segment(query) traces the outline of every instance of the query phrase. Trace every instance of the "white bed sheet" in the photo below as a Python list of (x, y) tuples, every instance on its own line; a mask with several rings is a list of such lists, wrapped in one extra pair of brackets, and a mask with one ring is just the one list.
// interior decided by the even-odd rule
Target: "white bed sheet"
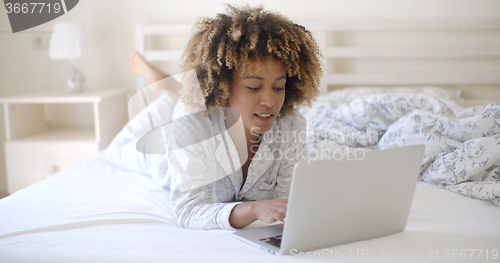
[[(406, 230), (395, 235), (318, 250), (316, 254), (284, 256), (275, 256), (234, 239), (230, 231), (202, 231), (188, 230), (177, 227), (168, 202), (168, 192), (159, 189), (151, 177), (118, 169), (106, 163), (102, 155), (30, 186), (12, 195), (0, 200), (0, 262), (108, 262), (112, 261), (127, 262), (290, 262), (300, 258), (300, 262), (319, 261), (351, 262), (358, 261), (400, 262), (399, 257), (409, 257), (412, 261), (444, 261), (448, 248), (451, 258), (453, 249), (467, 251), (467, 259), (461, 261), (477, 262), (478, 249), (489, 249), (487, 261), (484, 251), (479, 261), (494, 262), (492, 251), (500, 248), (500, 209), (491, 202), (469, 198), (423, 182), (418, 183)], [(249, 227), (262, 226), (262, 222), (257, 222)], [(435, 256), (437, 251), (439, 259), (433, 260), (430, 255)], [(387, 260), (390, 255), (393, 260)]]

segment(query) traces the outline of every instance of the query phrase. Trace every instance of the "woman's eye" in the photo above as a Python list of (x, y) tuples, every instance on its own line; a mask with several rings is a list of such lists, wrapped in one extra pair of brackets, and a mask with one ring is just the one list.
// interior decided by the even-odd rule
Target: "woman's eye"
[(276, 90), (279, 91), (286, 89), (283, 87), (282, 87), (273, 88)]
[(257, 87), (251, 87), (247, 86), (248, 89), (253, 90), (257, 90), (261, 88)]

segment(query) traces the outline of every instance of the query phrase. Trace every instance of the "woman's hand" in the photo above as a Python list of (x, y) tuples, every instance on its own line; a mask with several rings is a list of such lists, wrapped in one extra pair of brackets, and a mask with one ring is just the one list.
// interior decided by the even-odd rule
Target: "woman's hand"
[(229, 219), (231, 225), (236, 228), (242, 228), (248, 225), (257, 220), (260, 220), (266, 223), (273, 223), (277, 221), (282, 221), (283, 223), (285, 218), (288, 199), (272, 199), (270, 200), (261, 200), (242, 203), (236, 205), (231, 212)]
[(286, 213), (288, 199), (273, 199), (269, 200), (265, 200), (255, 201), (254, 210), (258, 219), (266, 223), (273, 223), (277, 221), (285, 222), (284, 220)]

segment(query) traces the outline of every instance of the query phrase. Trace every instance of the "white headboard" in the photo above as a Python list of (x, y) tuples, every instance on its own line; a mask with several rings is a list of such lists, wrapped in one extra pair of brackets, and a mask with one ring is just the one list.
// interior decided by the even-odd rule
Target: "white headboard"
[[(494, 101), (500, 101), (500, 20), (421, 20), (337, 20), (326, 22), (312, 22), (300, 23), (312, 32), (323, 54), (324, 73), (320, 89), (322, 93), (334, 89), (351, 86), (422, 86), (427, 85), (460, 88), (467, 105), (482, 104)], [(158, 48), (153, 45), (152, 37), (173, 37), (179, 39), (180, 34), (185, 36), (179, 42), (187, 41), (192, 25), (147, 25), (136, 27), (136, 48), (149, 62), (175, 62), (181, 58), (183, 44)], [(138, 89), (145, 86), (144, 80), (138, 79)]]

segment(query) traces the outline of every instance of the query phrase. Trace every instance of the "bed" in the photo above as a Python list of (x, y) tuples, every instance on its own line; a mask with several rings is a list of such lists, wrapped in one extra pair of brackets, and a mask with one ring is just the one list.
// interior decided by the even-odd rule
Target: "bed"
[[(144, 131), (148, 118), (143, 112), (132, 118), (107, 149), (88, 161), (36, 183), (0, 200), (0, 262), (111, 262), (254, 262), (325, 261), (340, 262), (367, 261), (371, 262), (430, 261), (437, 262), (444, 261), (497, 262), (500, 248), (500, 156), (500, 102), (500, 77), (498, 73), (500, 52), (500, 20), (463, 21), (443, 20), (378, 21), (340, 21), (303, 24), (313, 32), (324, 55), (325, 75), (319, 99), (310, 107), (304, 107), (299, 110), (308, 120), (307, 136), (310, 158), (335, 158), (338, 152), (377, 150), (419, 143), (426, 144), (426, 152), (405, 232), (394, 235), (286, 256), (275, 256), (234, 239), (231, 231), (197, 231), (178, 228), (168, 200), (169, 192), (159, 187), (152, 175), (159, 172), (158, 165), (162, 157), (137, 155), (129, 142)], [(153, 40), (151, 36), (174, 37), (189, 33), (190, 25), (150, 25), (136, 27), (136, 46), (149, 62), (172, 63), (180, 58), (179, 44), (163, 40)], [(159, 112), (173, 111), (174, 104), (168, 96), (161, 95), (148, 106), (153, 117), (161, 118)], [(465, 34), (465, 43), (450, 46), (444, 39), (420, 41), (425, 34), (439, 37), (448, 34), (455, 41)], [(451, 72), (421, 72), (415, 69), (428, 63), (437, 64)], [(472, 64), (477, 71), (464, 73), (457, 63), (457, 58)], [(389, 62), (382, 66), (386, 71), (366, 72), (369, 64)], [(401, 42), (388, 46), (379, 41), (387, 40)], [(143, 80), (137, 79), (138, 90), (145, 86)], [(483, 41), (469, 40), (470, 36), (482, 37)], [(258, 227), (266, 224), (258, 221), (249, 227)], [(155, 44), (168, 46), (158, 51)]]

